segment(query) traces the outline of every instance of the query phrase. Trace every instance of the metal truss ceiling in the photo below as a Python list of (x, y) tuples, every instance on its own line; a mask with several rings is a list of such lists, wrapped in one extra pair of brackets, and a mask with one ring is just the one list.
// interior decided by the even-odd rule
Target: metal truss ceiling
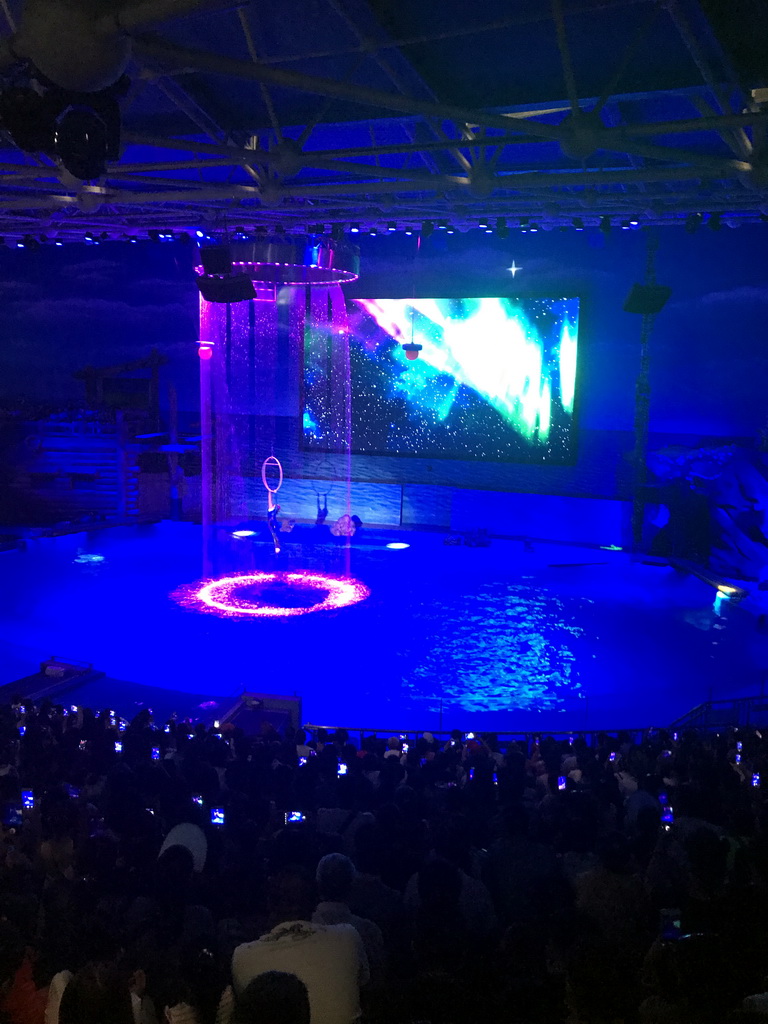
[[(768, 90), (730, 38), (723, 46), (697, 0), (557, 0), (511, 5), (485, 0), (471, 5), (401, 0), (287, 0), (267, 11), (254, 2), (222, 9), (222, 0), (144, 0), (119, 11), (120, 25), (132, 42), (131, 90), (124, 103), (123, 156), (100, 181), (81, 185), (63, 176), (48, 158), (21, 153), (0, 135), (0, 234), (10, 238), (27, 234), (82, 240), (85, 231), (137, 234), (152, 228), (179, 230), (269, 227), (303, 231), (312, 225), (357, 222), (363, 227), (418, 226), (423, 220), (447, 221), (459, 230), (476, 227), (481, 217), (513, 227), (526, 218), (552, 226), (596, 222), (603, 216), (670, 224), (693, 213), (715, 213), (736, 223), (768, 215)], [(20, 10), (12, 0), (0, 0), (0, 36), (6, 28), (6, 75)], [(758, 14), (743, 34), (768, 34)], [(752, 0), (740, 0), (729, 8), (734, 19)]]

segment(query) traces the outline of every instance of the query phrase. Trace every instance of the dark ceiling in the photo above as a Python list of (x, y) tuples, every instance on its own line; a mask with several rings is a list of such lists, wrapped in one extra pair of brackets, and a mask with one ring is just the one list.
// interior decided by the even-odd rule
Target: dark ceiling
[[(131, 41), (130, 89), (122, 104), (124, 126), (122, 156), (96, 180), (78, 184), (46, 156), (23, 153), (0, 135), (0, 233), (55, 232), (74, 238), (90, 227), (131, 233), (159, 226), (191, 229), (202, 222), (295, 227), (357, 220), (375, 226), (394, 219), (403, 224), (440, 217), (466, 228), (484, 216), (515, 222), (528, 216), (566, 225), (576, 219), (630, 215), (661, 224), (699, 212), (752, 221), (768, 214), (768, 5), (762, 0), (480, 0), (287, 0), (272, 5), (206, 0), (136, 0), (120, 13)], [(6, 87), (36, 52), (23, 33), (33, 8), (47, 0), (0, 0), (0, 32), (9, 42), (4, 71)]]

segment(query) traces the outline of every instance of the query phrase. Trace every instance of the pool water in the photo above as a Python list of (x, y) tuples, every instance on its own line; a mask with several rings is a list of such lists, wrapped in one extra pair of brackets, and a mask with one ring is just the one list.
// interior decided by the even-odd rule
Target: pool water
[[(220, 697), (246, 691), (302, 695), (304, 721), (371, 728), (564, 729), (635, 727), (665, 724), (704, 700), (758, 694), (766, 658), (766, 641), (746, 608), (725, 602), (716, 610), (713, 587), (667, 566), (634, 561), (623, 552), (498, 540), (485, 549), (445, 545), (441, 533), (362, 533), (349, 552), (349, 571), (371, 591), (364, 601), (331, 611), (310, 612), (314, 592), (292, 591), (281, 579), (244, 591), (245, 599), (263, 597), (299, 611), (291, 617), (220, 616), (179, 595), (194, 593), (198, 581), (241, 572), (344, 573), (348, 563), (344, 547), (306, 527), (289, 536), (279, 563), (263, 535), (237, 540), (222, 532), (204, 560), (202, 529), (192, 524), (163, 523), (152, 526), (116, 528), (30, 542), (25, 550), (0, 553), (0, 684), (36, 670), (41, 659), (52, 655), (86, 662), (118, 679), (185, 694)], [(395, 551), (385, 546), (392, 539), (411, 546)]]

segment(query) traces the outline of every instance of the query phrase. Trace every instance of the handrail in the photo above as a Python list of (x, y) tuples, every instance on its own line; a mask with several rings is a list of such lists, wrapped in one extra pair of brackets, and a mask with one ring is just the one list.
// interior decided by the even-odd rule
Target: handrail
[[(683, 715), (662, 727), (669, 732), (681, 732), (688, 726), (703, 729), (721, 729), (731, 727), (745, 727), (751, 724), (768, 726), (768, 694), (762, 694), (752, 696), (708, 701), (695, 706)], [(625, 732), (634, 737), (642, 737), (648, 734), (649, 726), (638, 728), (603, 729), (592, 728), (588, 729), (580, 728), (554, 730), (542, 729), (481, 729), (479, 733), (492, 734), (501, 742), (523, 740), (529, 743), (537, 737), (546, 736), (555, 739), (583, 738), (590, 741), (599, 734), (614, 735), (618, 732)], [(416, 740), (426, 732), (438, 739), (450, 739), (451, 730), (440, 728), (396, 729), (391, 728), (351, 727), (305, 723), (303, 729), (314, 731), (322, 728), (331, 733), (342, 728), (351, 735), (356, 733), (361, 739), (373, 736), (384, 738), (392, 736), (400, 736), (410, 740)], [(726, 716), (717, 715), (718, 710), (734, 712)], [(757, 712), (765, 712), (759, 722), (754, 719)], [(709, 721), (714, 716), (718, 716), (716, 721)]]

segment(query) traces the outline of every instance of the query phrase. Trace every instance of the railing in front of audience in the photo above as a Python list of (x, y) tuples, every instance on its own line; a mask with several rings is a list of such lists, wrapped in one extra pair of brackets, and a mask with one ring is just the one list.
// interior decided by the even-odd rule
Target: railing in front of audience
[[(768, 731), (768, 695), (761, 695), (734, 699), (709, 701), (697, 706), (664, 728), (669, 733), (681, 733), (688, 729), (698, 729), (708, 731), (726, 730), (730, 728), (764, 728)], [(524, 742), (528, 748), (541, 737), (551, 737), (559, 741), (584, 739), (590, 747), (601, 743), (604, 736), (616, 736), (619, 731), (628, 735), (633, 743), (640, 743), (652, 733), (658, 734), (659, 729), (640, 728), (618, 729), (565, 730), (558, 731), (544, 730), (529, 731), (511, 730), (484, 730), (477, 735), (493, 735), (501, 746), (514, 742)], [(352, 727), (344, 727), (350, 737), (357, 737), (359, 746), (365, 737), (375, 736), (381, 738), (398, 736), (413, 744), (424, 734), (425, 730), (401, 730)], [(440, 743), (451, 739), (451, 732), (447, 730), (427, 730)], [(318, 728), (325, 728), (331, 735), (339, 726), (305, 724), (304, 728), (315, 733)]]

